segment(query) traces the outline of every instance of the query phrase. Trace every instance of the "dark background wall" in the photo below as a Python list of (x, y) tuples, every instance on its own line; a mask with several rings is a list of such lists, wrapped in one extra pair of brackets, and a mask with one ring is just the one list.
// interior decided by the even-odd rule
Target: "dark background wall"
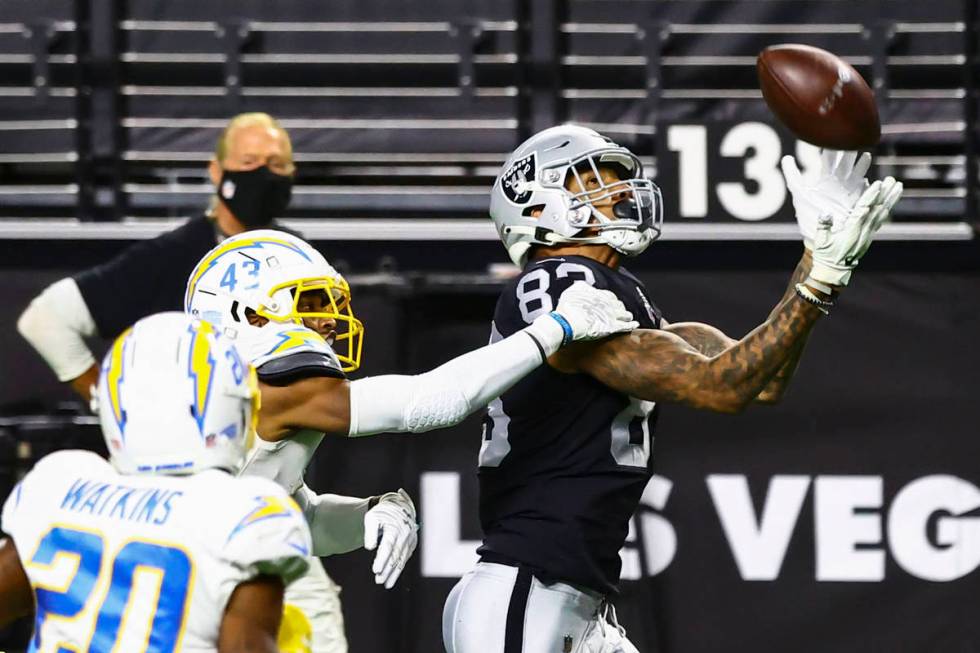
[[(368, 326), (363, 373), (420, 371), (484, 343), (498, 283), (486, 271), (507, 258), (486, 224), (487, 191), (507, 152), (535, 130), (568, 120), (595, 127), (638, 153), (669, 207), (663, 239), (634, 264), (668, 319), (707, 321), (738, 337), (758, 323), (780, 295), (800, 250), (788, 199), (762, 220), (746, 220), (746, 206), (722, 204), (717, 185), (739, 183), (751, 201), (761, 190), (746, 168), (774, 132), (781, 151), (765, 150), (775, 176), (778, 154), (800, 151), (797, 142), (771, 118), (757, 90), (755, 55), (771, 43), (800, 42), (830, 49), (853, 63), (875, 88), (884, 131), (872, 174), (902, 178), (907, 194), (832, 315), (818, 326), (786, 402), (730, 418), (665, 407), (654, 439), (655, 478), (648, 487), (626, 546), (619, 616), (642, 651), (980, 651), (975, 612), (980, 551), (977, 422), (980, 249), (977, 245), (977, 1), (973, 0), (671, 0), (600, 0), (336, 2), (206, 3), (179, 0), (11, 0), (0, 3), (0, 283), (0, 496), (39, 455), (64, 446), (101, 446), (93, 420), (14, 332), (15, 319), (27, 302), (51, 281), (107, 259), (145, 231), (171, 228), (155, 221), (198, 214), (212, 192), (204, 172), (216, 138), (228, 117), (240, 111), (269, 111), (281, 119), (293, 138), (299, 170), (289, 216), (353, 282), (356, 307)], [(365, 495), (403, 486), (417, 498), (422, 522), (421, 546), (395, 591), (376, 589), (363, 551), (325, 561), (342, 586), (352, 653), (440, 651), (441, 602), (470, 561), (480, 535), (475, 512), (478, 417), (457, 428), (428, 435), (325, 441), (309, 476), (315, 489)], [(725, 135), (752, 122), (756, 136), (742, 156), (721, 156)], [(679, 199), (701, 193), (709, 209), (704, 218), (684, 214)], [(688, 139), (671, 146), (671, 133), (692, 128), (705, 139), (703, 152)], [(24, 628), (0, 635), (0, 649), (18, 651)], [(704, 156), (698, 174), (681, 174), (682, 158)]]
[[(720, 416), (667, 406), (654, 436), (655, 477), (634, 520), (636, 528), (625, 548), (623, 594), (617, 602), (621, 621), (643, 651), (718, 651), (761, 650), (836, 651), (903, 651), (972, 650), (979, 640), (971, 602), (978, 589), (977, 517), (980, 513), (976, 395), (980, 354), (972, 342), (980, 331), (980, 288), (976, 252), (969, 248), (884, 246), (871, 254), (833, 313), (817, 327), (786, 402), (776, 407), (756, 407), (739, 416)], [(328, 571), (341, 583), (351, 651), (439, 651), (442, 601), (467, 563), (466, 549), (477, 542), (475, 458), (479, 447), (479, 418), (472, 418), (459, 427), (434, 434), (325, 441), (310, 472), (316, 490), (365, 495), (404, 486), (417, 500), (423, 530), (419, 550), (394, 591), (379, 590), (370, 579), (370, 555), (363, 552), (326, 559)], [(355, 307), (367, 324), (364, 373), (421, 371), (486, 342), (497, 283), (473, 283), (464, 264), (475, 252), (449, 254), (440, 262), (456, 274), (400, 274), (383, 284), (355, 285)], [(695, 249), (657, 244), (635, 265), (668, 320), (703, 320), (739, 337), (763, 319), (780, 295), (799, 249), (795, 244), (754, 247), (704, 246)], [(17, 369), (15, 384), (5, 373), (6, 392), (21, 392), (50, 413), (59, 390), (10, 329), (1, 329), (4, 370)], [(35, 441), (38, 455), (68, 437), (98, 440), (93, 426), (35, 430), (7, 425), (0, 442)], [(3, 270), (13, 296), (28, 297), (63, 270), (34, 272)], [(914, 482), (925, 488), (926, 498), (897, 499)], [(910, 567), (902, 552), (919, 541), (924, 549)], [(339, 243), (318, 243), (327, 253), (343, 249)], [(710, 269), (690, 269), (692, 259)], [(449, 528), (458, 516), (460, 532)]]

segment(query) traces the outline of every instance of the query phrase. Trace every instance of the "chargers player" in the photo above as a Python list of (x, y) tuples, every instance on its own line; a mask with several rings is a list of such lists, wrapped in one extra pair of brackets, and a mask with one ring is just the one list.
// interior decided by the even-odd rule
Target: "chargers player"
[[(580, 284), (567, 290), (553, 308), (510, 338), (459, 357), (425, 374), (410, 376), (388, 375), (347, 381), (345, 373), (359, 367), (364, 328), (351, 309), (350, 290), (342, 276), (309, 243), (281, 231), (252, 231), (227, 239), (203, 258), (188, 279), (185, 310), (216, 325), (217, 330), (234, 340), (257, 371), (263, 399), (257, 430), (259, 436), (242, 473), (274, 478), (300, 503), (312, 530), (314, 556), (327, 556), (362, 547), (378, 549), (373, 566), (376, 582), (392, 587), (417, 544), (415, 507), (404, 490), (368, 499), (314, 493), (304, 485), (303, 474), (324, 435), (361, 436), (385, 432), (421, 432), (456, 424), (543, 362), (546, 357), (574, 340), (599, 338), (635, 327), (632, 316), (612, 294)], [(346, 651), (336, 589), (315, 559), (308, 574), (288, 589), (286, 600), (298, 622), (293, 628), (311, 633), (314, 653)]]
[(305, 572), (312, 542), (299, 508), (277, 484), (258, 477), (237, 478), (257, 415), (259, 399), (254, 373), (226, 338), (221, 338), (209, 324), (180, 313), (162, 313), (141, 320), (117, 339), (103, 362), (98, 391), (100, 419), (111, 462), (87, 451), (62, 451), (43, 457), (15, 488), (3, 506), (2, 529), (11, 537), (0, 543), (0, 625), (25, 614), (36, 613), (30, 651), (145, 651), (154, 653), (218, 651), (222, 653), (275, 652), (284, 586)]
[(893, 178), (869, 185), (865, 178), (871, 156), (828, 152), (814, 178), (802, 179), (791, 157), (783, 165), (808, 248), (784, 296), (762, 324), (737, 342), (705, 323), (666, 323), (641, 282), (620, 266), (621, 257), (641, 254), (661, 232), (660, 190), (643, 176), (640, 161), (629, 151), (586, 127), (566, 125), (541, 131), (521, 145), (507, 160), (492, 189), (490, 213), (510, 256), (525, 271), (500, 294), (492, 326), (492, 341), (507, 337), (550, 310), (559, 294), (575, 280), (615, 292), (641, 324), (639, 330), (592, 343), (578, 343), (559, 352), (489, 405), (479, 460), (480, 512), (484, 538), (477, 567), (461, 579), (446, 601), (443, 623), (444, 642), (448, 653), (621, 653), (636, 651), (608, 608), (607, 597), (616, 593), (621, 564), (619, 556), (630, 520), (650, 476), (651, 433), (657, 402), (671, 402), (719, 412), (739, 412), (751, 401), (776, 402), (791, 377), (811, 328), (828, 310), (903, 190)]

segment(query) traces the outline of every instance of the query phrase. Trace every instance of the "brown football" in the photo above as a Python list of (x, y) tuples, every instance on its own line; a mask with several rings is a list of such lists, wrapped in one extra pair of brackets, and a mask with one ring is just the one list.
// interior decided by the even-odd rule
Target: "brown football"
[(880, 141), (880, 126), (878, 112), (873, 92), (858, 72), (850, 65), (830, 52), (811, 46), (795, 44), (769, 46), (758, 55), (757, 70), (763, 97), (771, 110), (798, 138), (820, 147), (847, 150), (855, 150), (874, 146)]

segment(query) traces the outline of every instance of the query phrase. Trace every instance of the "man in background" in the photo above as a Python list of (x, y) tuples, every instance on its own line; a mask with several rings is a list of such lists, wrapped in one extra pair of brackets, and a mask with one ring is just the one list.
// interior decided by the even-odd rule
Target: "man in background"
[(224, 238), (252, 229), (269, 227), (289, 204), (295, 168), (290, 137), (277, 120), (265, 113), (243, 113), (232, 118), (220, 136), (208, 170), (216, 192), (207, 211), (174, 230), (132, 245), (109, 261), (60, 280), (49, 286), (28, 305), (17, 322), (18, 331), (40, 354), (62, 382), (66, 382), (87, 401), (98, 378), (98, 366), (83, 338), (97, 335), (110, 340), (141, 318), (157, 312), (181, 309), (187, 277), (202, 256)]
[[(208, 171), (216, 192), (206, 212), (172, 231), (132, 245), (110, 261), (55, 282), (34, 299), (18, 319), (18, 330), (54, 371), (59, 380), (67, 383), (87, 401), (98, 378), (98, 366), (83, 338), (97, 335), (110, 340), (141, 318), (163, 311), (181, 310), (188, 276), (203, 256), (225, 238), (253, 229), (273, 227), (282, 230), (273, 220), (285, 211), (290, 199), (295, 168), (290, 137), (277, 120), (265, 113), (247, 113), (233, 116), (219, 138)], [(328, 649), (330, 653), (344, 653), (347, 649), (338, 586), (326, 576), (329, 594), (322, 607), (320, 629), (330, 633)]]

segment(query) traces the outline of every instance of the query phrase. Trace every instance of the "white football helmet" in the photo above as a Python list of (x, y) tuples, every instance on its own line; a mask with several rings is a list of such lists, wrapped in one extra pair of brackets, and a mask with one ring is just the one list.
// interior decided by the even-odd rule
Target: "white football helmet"
[(211, 324), (180, 312), (167, 312), (144, 318), (117, 338), (103, 360), (97, 394), (100, 422), (112, 463), (119, 472), (127, 474), (188, 474), (211, 468), (222, 468), (234, 473), (239, 470), (254, 435), (260, 400), (255, 372), (239, 355), (230, 339), (220, 336)]
[[(512, 260), (522, 267), (532, 245), (553, 245), (561, 243), (603, 243), (628, 256), (640, 254), (660, 235), (663, 217), (662, 200), (659, 188), (643, 176), (642, 164), (634, 154), (593, 130), (578, 125), (566, 124), (541, 131), (520, 145), (508, 158), (491, 191), (490, 214)], [(607, 184), (600, 178), (599, 167), (612, 167), (621, 180)], [(613, 204), (614, 220), (607, 217), (595, 206), (610, 202), (617, 195), (625, 196)], [(598, 181), (597, 186), (586, 189), (580, 173), (591, 169)], [(574, 193), (566, 189), (566, 182), (575, 177), (582, 192)]]
[[(303, 318), (328, 318), (337, 322), (336, 334), (330, 343), (346, 372), (359, 367), (364, 327), (352, 312), (349, 287), (346, 281), (314, 247), (296, 236), (276, 230), (253, 230), (228, 238), (205, 255), (189, 276), (185, 297), (185, 311), (212, 323), (223, 333), (234, 339), (247, 336), (261, 327), (250, 325), (246, 315), (247, 309), (273, 322), (303, 324)], [(325, 310), (316, 312), (299, 310), (300, 297), (306, 291), (323, 291)]]

